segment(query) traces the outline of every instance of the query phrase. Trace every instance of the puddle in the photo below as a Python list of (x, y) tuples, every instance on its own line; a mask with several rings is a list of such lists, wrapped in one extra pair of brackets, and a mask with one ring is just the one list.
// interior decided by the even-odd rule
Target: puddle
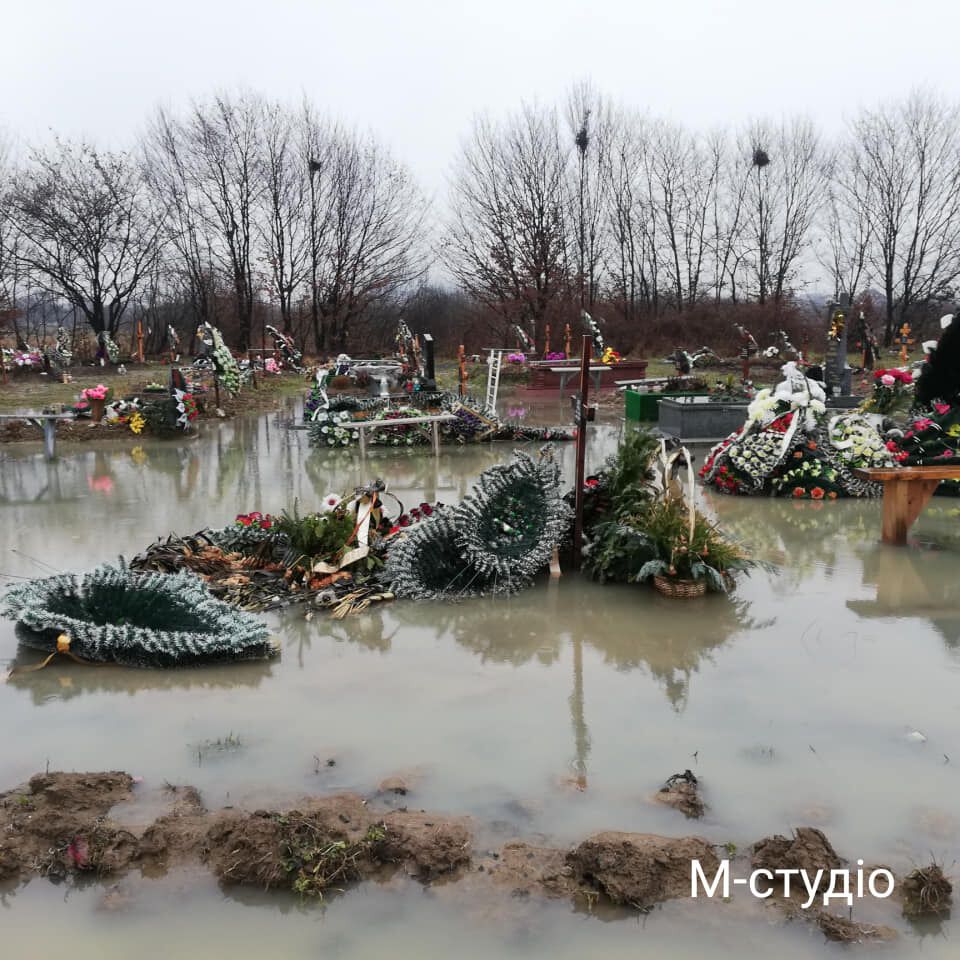
[[(291, 611), (267, 618), (284, 646), (280, 662), (164, 672), (58, 664), (0, 686), (0, 719), (6, 734), (0, 761), (0, 787), (12, 786), (39, 770), (127, 770), (153, 791), (167, 782), (196, 784), (208, 805), (271, 803), (309, 791), (374, 790), (386, 776), (417, 770), (411, 807), (473, 816), (489, 835), (567, 843), (604, 828), (681, 835), (691, 828), (680, 814), (648, 800), (668, 775), (689, 768), (698, 776), (709, 811), (695, 832), (739, 846), (796, 825), (823, 825), (840, 854), (907, 870), (914, 861), (960, 862), (960, 825), (952, 812), (960, 781), (960, 526), (952, 500), (937, 498), (913, 530), (920, 545), (904, 551), (880, 546), (878, 502), (803, 503), (706, 495), (704, 505), (775, 567), (742, 580), (732, 601), (712, 596), (679, 604), (643, 588), (598, 585), (570, 576), (507, 599), (441, 604), (392, 603), (340, 623)], [(492, 930), (479, 904), (451, 905), (435, 890), (364, 887), (321, 909), (253, 894), (226, 897), (206, 879), (199, 897), (171, 879), (145, 886), (130, 909), (105, 913), (96, 906), (104, 888), (65, 891), (37, 881), (4, 898), (4, 940), (31, 956), (65, 947), (80, 957), (96, 932), (96, 956), (152, 955), (190, 956), (198, 944), (222, 940), (235, 956), (261, 955), (283, 938), (285, 956), (447, 955), (486, 956), (635, 956), (639, 944), (653, 955), (741, 957), (746, 941), (782, 958), (830, 952), (804, 925), (775, 926), (743, 920), (737, 911), (673, 903), (645, 918), (605, 924), (560, 905), (523, 909), (523, 919)], [(460, 500), (480, 471), (509, 456), (509, 445), (369, 455), (364, 469), (356, 451), (316, 452), (272, 416), (211, 426), (183, 446), (145, 440), (134, 450), (83, 445), (50, 465), (31, 447), (0, 449), (0, 573), (27, 577), (135, 554), (156, 536), (227, 524), (240, 511), (276, 512), (299, 498), (301, 509), (380, 474), (404, 503)], [(588, 470), (616, 447), (617, 425), (595, 427)], [(0, 665), (19, 656), (12, 624), (0, 620)], [(922, 943), (925, 956), (947, 956), (948, 941), (930, 937)], [(918, 955), (922, 945), (906, 932), (896, 956)], [(567, 478), (572, 477), (573, 444), (557, 445)]]

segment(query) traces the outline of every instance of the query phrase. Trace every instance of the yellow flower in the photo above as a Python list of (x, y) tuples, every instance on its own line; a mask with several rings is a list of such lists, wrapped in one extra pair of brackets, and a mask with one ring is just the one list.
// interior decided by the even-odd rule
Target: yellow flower
[(945, 431), (947, 436), (954, 437), (960, 437), (960, 424), (954, 423)]
[(139, 435), (146, 425), (146, 420), (139, 412), (135, 412), (130, 418), (129, 422), (129, 426), (132, 432)]

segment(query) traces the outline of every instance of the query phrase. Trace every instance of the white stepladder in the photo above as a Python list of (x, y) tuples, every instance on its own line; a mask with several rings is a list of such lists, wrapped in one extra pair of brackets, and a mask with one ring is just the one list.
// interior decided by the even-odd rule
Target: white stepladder
[(499, 383), (504, 349), (498, 348), (486, 348), (488, 352), (487, 364), (488, 370), (485, 401), (487, 409), (492, 412), (496, 411)]

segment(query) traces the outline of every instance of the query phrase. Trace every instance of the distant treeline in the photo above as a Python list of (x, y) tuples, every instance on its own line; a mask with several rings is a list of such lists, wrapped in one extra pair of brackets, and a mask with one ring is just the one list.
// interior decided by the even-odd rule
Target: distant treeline
[(61, 322), (78, 336), (108, 331), (122, 343), (137, 318), (148, 332), (147, 351), (164, 350), (169, 325), (189, 344), (199, 323), (215, 323), (236, 349), (259, 345), (267, 322), (295, 336), (302, 348), (317, 355), (389, 351), (400, 317), (416, 332), (432, 332), (443, 352), (514, 343), (516, 323), (543, 349), (548, 326), (553, 349), (560, 349), (565, 324), (579, 334), (582, 308), (604, 321), (608, 341), (625, 351), (656, 351), (678, 345), (731, 345), (733, 322), (743, 323), (761, 340), (780, 327), (799, 340), (822, 337), (806, 294), (853, 296), (889, 343), (904, 320), (919, 328), (952, 306), (960, 269), (960, 106), (925, 91), (858, 113), (838, 140), (829, 140), (806, 118), (754, 122), (738, 130), (693, 131), (609, 100), (583, 84), (559, 107), (525, 104), (509, 116), (479, 119), (453, 161), (448, 195), (431, 208), (410, 171), (377, 139), (323, 116), (309, 101), (293, 108), (245, 91), (196, 102), (183, 112), (155, 111), (137, 148), (127, 153), (61, 140), (34, 149), (0, 149), (0, 326), (27, 347), (50, 337)]

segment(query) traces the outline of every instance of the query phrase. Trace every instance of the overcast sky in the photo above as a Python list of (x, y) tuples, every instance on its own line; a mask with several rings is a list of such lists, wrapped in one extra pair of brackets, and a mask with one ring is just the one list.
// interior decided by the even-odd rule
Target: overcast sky
[(5, 0), (0, 21), (0, 124), (22, 141), (43, 140), (53, 131), (71, 136), (85, 135), (106, 146), (128, 146), (155, 104), (175, 105), (241, 84), (275, 97), (296, 101), (304, 94), (333, 114), (380, 135), (413, 170), (431, 195), (442, 190), (452, 154), (477, 112), (505, 113), (523, 100), (558, 101), (574, 81), (588, 79), (611, 97), (701, 127), (790, 112), (806, 112), (833, 132), (856, 107), (901, 95), (917, 84), (960, 98), (960, 0), (510, 0), (158, 0)]

